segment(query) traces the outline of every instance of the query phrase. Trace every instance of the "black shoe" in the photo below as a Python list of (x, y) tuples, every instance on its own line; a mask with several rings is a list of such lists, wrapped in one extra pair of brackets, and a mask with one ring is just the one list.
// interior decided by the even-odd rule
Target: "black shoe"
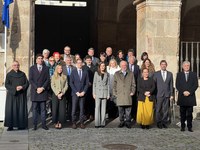
[(191, 129), (193, 128), (188, 128), (189, 133), (190, 132), (195, 132)]
[(150, 126), (148, 125), (146, 125), (146, 129), (150, 129)]
[(131, 125), (130, 124), (126, 124), (126, 127), (130, 129), (131, 127)]
[(162, 127), (166, 129), (167, 128), (168, 128), (166, 124), (163, 124)]
[(104, 128), (105, 126), (106, 125), (102, 125), (101, 128)]
[(33, 130), (37, 130), (37, 125), (34, 125)]
[(102, 126), (95, 126), (95, 128), (100, 128)]
[(7, 131), (12, 131), (13, 129), (13, 127), (9, 127), (8, 126)]
[(45, 130), (49, 130), (50, 129), (46, 126), (41, 127)]
[(181, 130), (182, 132), (185, 131), (185, 128), (181, 128), (180, 132)]
[(18, 130), (25, 130), (27, 128), (24, 127), (20, 127), (22, 128), (18, 128)]
[(125, 123), (124, 125), (124, 122), (122, 122), (117, 126), (120, 128), (124, 127)]
[(140, 126), (142, 127), (140, 128), (145, 129), (145, 126), (143, 125)]
[(162, 124), (157, 124), (157, 126), (160, 130), (161, 129), (163, 128)]

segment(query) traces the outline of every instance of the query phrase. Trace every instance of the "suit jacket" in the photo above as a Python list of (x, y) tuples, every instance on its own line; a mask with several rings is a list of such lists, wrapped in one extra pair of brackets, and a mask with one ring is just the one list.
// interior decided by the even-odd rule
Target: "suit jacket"
[(70, 86), (72, 90), (72, 91), (71, 95), (74, 96), (75, 96), (77, 92), (84, 92), (86, 93), (88, 89), (89, 83), (89, 79), (88, 72), (82, 69), (82, 76), (81, 81), (79, 77), (77, 68), (73, 70), (72, 71), (72, 72), (70, 76)]
[[(196, 100), (195, 91), (196, 91), (198, 87), (198, 83), (197, 74), (193, 72), (189, 72), (188, 82), (187, 80), (186, 82), (185, 74), (184, 72), (180, 72), (177, 74), (176, 83), (176, 87), (178, 91), (178, 99), (177, 104), (181, 106), (196, 106)], [(184, 96), (183, 93), (185, 91), (189, 91), (190, 93), (190, 95), (188, 96)]]
[(93, 95), (94, 95), (98, 98), (105, 98), (110, 97), (109, 84), (110, 80), (109, 82), (109, 74), (107, 73), (104, 74), (103, 81), (102, 78), (98, 73), (99, 72), (95, 72), (93, 84)]
[[(135, 79), (136, 82), (137, 80), (140, 75), (140, 70), (138, 65), (134, 64), (133, 67), (134, 65), (134, 71), (133, 71)], [(129, 64), (130, 65), (128, 62), (128, 69), (130, 70)]]
[[(50, 82), (49, 70), (47, 66), (45, 65), (43, 65), (41, 73), (39, 73), (37, 66), (37, 64), (36, 64), (32, 66), (31, 65), (29, 72), (29, 81), (31, 85), (31, 100), (34, 101), (46, 101), (48, 98), (48, 90)], [(45, 89), (42, 93), (38, 94), (37, 92), (37, 88), (39, 87), (43, 87)]]
[(167, 71), (167, 73), (165, 81), (163, 80), (162, 73), (161, 71), (158, 71), (154, 73), (153, 77), (155, 81), (157, 89), (156, 90), (156, 96), (159, 97), (168, 97), (173, 96), (173, 74), (171, 72)]
[(141, 101), (145, 101), (146, 96), (143, 94), (147, 91), (151, 92), (150, 93), (149, 101), (150, 99), (150, 101), (154, 101), (155, 99), (155, 80), (154, 82), (153, 78), (149, 77), (148, 80), (144, 80), (143, 78), (139, 77), (138, 80), (138, 84), (137, 82), (138, 88), (137, 86), (138, 94), (138, 100)]
[(116, 98), (117, 96), (117, 106), (131, 106), (132, 104), (132, 96), (130, 95), (131, 93), (135, 94), (136, 86), (134, 75), (133, 73), (128, 70), (127, 71), (125, 77), (121, 70), (119, 71), (117, 71), (114, 75), (113, 90), (113, 94)]
[(83, 70), (86, 70), (88, 73), (89, 77), (89, 81), (92, 85), (93, 83), (94, 74), (97, 69), (97, 67), (96, 66), (92, 64), (90, 68), (85, 64), (83, 67)]
[(60, 76), (59, 75), (57, 79), (53, 74), (51, 81), (51, 87), (55, 95), (58, 95), (59, 93), (63, 93), (63, 95), (64, 95), (68, 88), (68, 85), (67, 76), (63, 74)]
[(93, 65), (97, 66), (100, 61), (99, 58), (95, 57), (92, 57), (92, 61)]
[(63, 74), (67, 76), (68, 81), (68, 85), (70, 81), (70, 75), (72, 73), (72, 70), (76, 69), (77, 68), (71, 65), (71, 67), (70, 65), (71, 71), (70, 69), (71, 73), (69, 74), (68, 73), (67, 66), (65, 65), (62, 66), (63, 72)]

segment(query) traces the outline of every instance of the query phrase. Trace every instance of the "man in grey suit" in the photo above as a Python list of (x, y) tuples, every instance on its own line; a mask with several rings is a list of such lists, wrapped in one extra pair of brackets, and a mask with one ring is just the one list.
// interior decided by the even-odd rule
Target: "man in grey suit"
[(93, 65), (96, 66), (97, 66), (100, 61), (99, 58), (95, 57), (94, 56), (94, 48), (89, 48), (88, 51), (88, 55), (91, 56)]
[(156, 83), (157, 89), (156, 100), (157, 98), (156, 107), (156, 115), (157, 127), (161, 129), (162, 128), (167, 128), (168, 118), (169, 101), (173, 99), (173, 74), (170, 72), (166, 70), (167, 66), (167, 64), (166, 60), (161, 60), (160, 62), (160, 66), (161, 70), (154, 73), (154, 79)]
[(72, 57), (68, 56), (65, 58), (65, 63), (67, 64), (63, 66), (63, 74), (67, 76), (68, 84), (68, 89), (65, 95), (66, 95), (67, 101), (67, 121), (71, 120), (72, 106), (72, 101), (71, 92), (71, 88), (69, 82), (70, 84), (70, 77), (72, 70), (76, 69), (74, 68), (77, 68), (72, 65), (73, 62)]

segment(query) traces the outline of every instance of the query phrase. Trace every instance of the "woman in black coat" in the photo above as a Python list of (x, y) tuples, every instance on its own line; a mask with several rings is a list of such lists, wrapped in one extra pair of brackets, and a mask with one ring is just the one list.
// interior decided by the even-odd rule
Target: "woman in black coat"
[(154, 91), (155, 93), (155, 83), (153, 79), (154, 78), (149, 77), (149, 70), (145, 68), (145, 69), (142, 70), (142, 77), (138, 79), (138, 99), (137, 119), (137, 123), (140, 124), (143, 129), (145, 128), (149, 129), (149, 124), (150, 126), (153, 122), (153, 102), (155, 98)]

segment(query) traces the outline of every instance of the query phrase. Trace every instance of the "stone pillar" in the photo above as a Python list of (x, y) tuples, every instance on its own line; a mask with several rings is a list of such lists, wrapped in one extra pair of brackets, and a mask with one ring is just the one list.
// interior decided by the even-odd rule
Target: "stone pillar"
[[(32, 1), (28, 0), (14, 0), (14, 1), (10, 6), (10, 27), (7, 31), (8, 36), (7, 37), (7, 72), (9, 72), (10, 71), (13, 60), (18, 60), (20, 64), (20, 69), (25, 72), (28, 77), (28, 72), (30, 64), (31, 56), (31, 48), (32, 38), (31, 40), (32, 34), (30, 33), (34, 30), (31, 29), (31, 7)], [(2, 86), (3, 82), (3, 63), (0, 63), (0, 69), (1, 67), (0, 76), (0, 86)], [(5, 61), (4, 60), (3, 53), (1, 53), (0, 58), (1, 62)]]
[(150, 58), (158, 71), (159, 67), (159, 63), (161, 59), (166, 59), (168, 63), (168, 70), (172, 71), (175, 75), (178, 70), (178, 60), (179, 46), (180, 26), (180, 22), (181, 0), (145, 0), (147, 1), (141, 0), (137, 0), (133, 2), (136, 4), (137, 14), (137, 50), (138, 58), (140, 58), (142, 52), (147, 51)]

